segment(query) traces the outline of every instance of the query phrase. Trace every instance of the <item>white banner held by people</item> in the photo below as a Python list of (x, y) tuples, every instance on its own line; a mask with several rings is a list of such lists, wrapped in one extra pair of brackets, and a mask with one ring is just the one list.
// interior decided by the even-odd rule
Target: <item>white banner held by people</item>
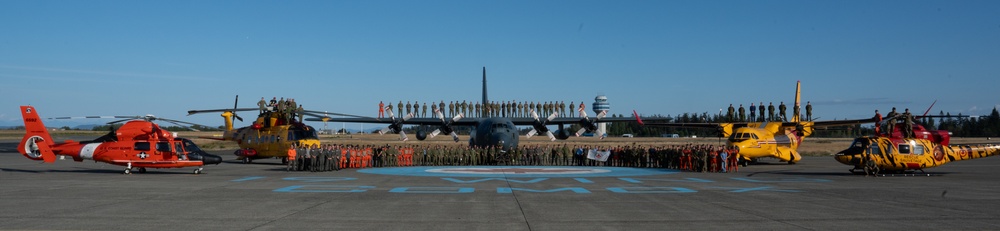
[(590, 149), (592, 150), (588, 150), (588, 154), (586, 158), (603, 162), (607, 161), (607, 160), (610, 155), (610, 151), (604, 150), (606, 151), (600, 151), (596, 149)]

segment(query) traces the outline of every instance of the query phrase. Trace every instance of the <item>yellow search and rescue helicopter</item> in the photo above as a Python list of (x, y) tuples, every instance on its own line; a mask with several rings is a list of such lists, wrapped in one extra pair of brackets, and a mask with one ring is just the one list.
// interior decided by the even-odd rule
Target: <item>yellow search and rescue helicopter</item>
[[(773, 121), (769, 122), (743, 122), (721, 123), (658, 123), (646, 122), (644, 126), (676, 127), (716, 128), (721, 137), (728, 137), (726, 146), (737, 148), (741, 163), (746, 166), (747, 162), (753, 162), (760, 158), (771, 157), (790, 164), (796, 163), (801, 157), (797, 150), (804, 138), (813, 134), (815, 128), (827, 127), (844, 126), (876, 122), (874, 118), (850, 120), (816, 121), (806, 121), (801, 119), (799, 114), (794, 112), (788, 122)], [(800, 103), (801, 82), (796, 82), (794, 106), (798, 107)]]
[[(344, 114), (302, 110), (283, 100), (279, 102), (274, 99), (269, 103), (258, 103), (259, 108), (238, 108), (238, 95), (232, 109), (188, 110), (188, 115), (203, 113), (221, 112), (224, 122), (225, 129), (222, 137), (200, 137), (202, 138), (236, 142), (240, 148), (233, 153), (244, 163), (251, 163), (254, 159), (275, 158), (280, 158), (283, 164), (287, 164), (287, 149), (293, 145), (304, 147), (319, 146), (320, 143), (317, 130), (310, 126), (303, 124), (301, 120), (295, 119), (296, 115), (307, 115), (315, 117), (329, 118), (329, 115), (354, 116)], [(244, 120), (235, 113), (242, 111), (259, 111), (260, 113), (250, 126), (234, 128), (234, 119), (241, 121)], [(262, 97), (261, 102), (265, 102)]]
[(1000, 144), (995, 143), (989, 144), (949, 144), (951, 132), (938, 130), (929, 131), (920, 125), (913, 125), (913, 136), (909, 138), (904, 137), (901, 132), (901, 126), (896, 126), (894, 130), (887, 134), (880, 134), (876, 136), (868, 136), (856, 138), (848, 149), (837, 153), (834, 157), (837, 161), (846, 165), (855, 166), (850, 171), (857, 174), (862, 173), (873, 175), (881, 173), (892, 173), (918, 170), (922, 172), (926, 168), (936, 167), (953, 161), (966, 160), (986, 157), (1000, 154)]

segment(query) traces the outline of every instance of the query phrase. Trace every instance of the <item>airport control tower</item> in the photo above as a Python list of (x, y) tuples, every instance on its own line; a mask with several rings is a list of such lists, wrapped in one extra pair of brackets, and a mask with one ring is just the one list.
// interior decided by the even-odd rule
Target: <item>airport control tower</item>
[[(595, 97), (595, 101), (592, 105), (592, 108), (594, 112), (594, 116), (597, 116), (602, 111), (608, 111), (609, 114), (610, 112), (610, 105), (607, 101), (607, 97), (604, 95), (599, 95)], [(606, 125), (606, 123), (599, 123), (598, 128), (601, 132), (599, 133), (606, 134), (607, 134)]]

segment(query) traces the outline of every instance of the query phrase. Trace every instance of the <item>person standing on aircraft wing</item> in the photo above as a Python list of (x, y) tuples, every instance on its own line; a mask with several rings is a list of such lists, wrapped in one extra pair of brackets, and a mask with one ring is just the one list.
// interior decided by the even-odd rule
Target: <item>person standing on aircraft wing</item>
[(422, 113), (421, 111), (422, 116), (420, 117), (425, 117), (426, 119), (427, 115), (427, 106), (426, 102), (425, 102), (422, 107)]
[(560, 101), (559, 104), (560, 112), (560, 116), (563, 117), (565, 117), (561, 115), (565, 115), (566, 113), (566, 105), (564, 101)]
[[(434, 112), (438, 111), (438, 109), (437, 104), (436, 104), (432, 102), (431, 105), (431, 111)], [(437, 117), (436, 113), (432, 113), (432, 117), (436, 118)], [(426, 108), (426, 107), (427, 106), (423, 107)]]
[(875, 116), (873, 118), (875, 121), (875, 125), (874, 130), (875, 128), (875, 134), (877, 135), (881, 134), (880, 129), (883, 118), (882, 116), (876, 108), (875, 112)]
[(296, 110), (296, 115), (297, 113), (299, 123), (303, 123), (304, 121), (304, 113), (305, 111), (302, 105), (300, 104)]
[(758, 119), (758, 122), (764, 122), (765, 120), (765, 108), (762, 101), (758, 104), (759, 117), (760, 116)]
[(576, 102), (572, 101), (571, 102), (569, 105), (569, 117), (574, 117), (574, 113), (575, 109), (574, 111), (575, 104), (574, 103)]
[(448, 114), (444, 116), (446, 117), (450, 117), (455, 116), (455, 101), (450, 101), (452, 102), (448, 102)]
[(796, 105), (798, 104), (794, 105), (793, 106), (793, 118), (797, 117), (801, 118), (801, 114), (800, 105)]
[(409, 114), (411, 113), (412, 108), (412, 104), (408, 101), (405, 106), (406, 113)]
[(420, 116), (419, 110), (420, 106), (419, 101), (415, 101), (415, 103), (413, 105), (413, 113), (416, 118), (419, 114)]
[(465, 102), (465, 100), (462, 100), (462, 102), (461, 106), (462, 110), (461, 109), (463, 115), (468, 115), (469, 113), (469, 103)]
[(400, 100), (397, 105), (397, 112), (398, 112), (396, 116), (402, 117), (406, 114), (403, 114), (403, 106), (404, 106)]
[(727, 121), (728, 122), (735, 122), (734, 118), (735, 112), (735, 110), (732, 104), (730, 104), (727, 110), (727, 115), (726, 113)]
[(378, 118), (384, 118), (384, 114), (385, 106), (383, 102), (384, 101), (380, 101), (379, 105), (377, 106), (379, 107), (378, 112)]
[(279, 113), (277, 114), (283, 113), (285, 112), (286, 102), (283, 97), (277, 102), (275, 112)]
[(806, 120), (808, 121), (812, 121), (812, 117), (811, 119), (812, 113), (812, 107), (810, 102), (808, 101), (807, 100), (807, 104), (805, 108), (806, 112)]
[(289, 106), (288, 109), (288, 117), (286, 117), (286, 124), (291, 124), (291, 121), (294, 121), (294, 119), (297, 115), (297, 110), (298, 106), (294, 100), (295, 99), (290, 98), (288, 101)]
[(749, 108), (749, 119), (751, 122), (755, 122), (756, 120), (756, 116), (755, 112), (756, 107), (754, 103), (751, 103), (751, 104)]
[(444, 112), (445, 108), (445, 104), (443, 100), (442, 99), (438, 105), (438, 109), (442, 111), (442, 115)]
[(768, 114), (767, 121), (774, 121), (775, 119), (775, 108), (773, 104), (773, 102), (769, 102), (768, 109)]
[(786, 112), (787, 108), (783, 102), (784, 101), (780, 102), (778, 109), (779, 109), (779, 116), (781, 117), (781, 121), (783, 122), (787, 121), (787, 114)]
[(891, 111), (887, 114), (885, 118), (886, 122), (886, 132), (887, 136), (891, 137), (893, 135), (896, 122), (897, 118), (896, 117), (900, 114), (896, 112), (896, 108), (894, 106)]
[(738, 114), (738, 118), (740, 122), (745, 122), (746, 120), (745, 113), (745, 109), (742, 104), (739, 105)]
[(267, 110), (266, 111), (267, 102), (266, 102), (264, 97), (263, 96), (257, 104), (258, 105), (260, 110), (260, 114), (264, 114)]
[(914, 120), (913, 116), (909, 111), (907, 107), (902, 115), (902, 119), (904, 124), (904, 129), (905, 133), (904, 134), (906, 138), (913, 138), (913, 129)]

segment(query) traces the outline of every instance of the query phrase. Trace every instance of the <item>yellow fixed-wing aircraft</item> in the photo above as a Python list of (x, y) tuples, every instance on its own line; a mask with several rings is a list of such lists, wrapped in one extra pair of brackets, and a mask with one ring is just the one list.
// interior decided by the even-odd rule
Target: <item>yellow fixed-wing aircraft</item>
[[(645, 126), (676, 127), (715, 128), (722, 137), (728, 137), (727, 146), (737, 148), (742, 158), (741, 162), (745, 165), (747, 161), (755, 161), (759, 158), (771, 157), (793, 164), (802, 159), (797, 149), (803, 138), (811, 135), (816, 127), (824, 127), (843, 126), (866, 123), (875, 123), (875, 118), (851, 120), (819, 121), (803, 121), (797, 113), (793, 113), (788, 122), (775, 121), (771, 122), (744, 122), (722, 123), (664, 123), (646, 122)], [(801, 83), (797, 81), (796, 85), (794, 105), (799, 105), (800, 97)]]

